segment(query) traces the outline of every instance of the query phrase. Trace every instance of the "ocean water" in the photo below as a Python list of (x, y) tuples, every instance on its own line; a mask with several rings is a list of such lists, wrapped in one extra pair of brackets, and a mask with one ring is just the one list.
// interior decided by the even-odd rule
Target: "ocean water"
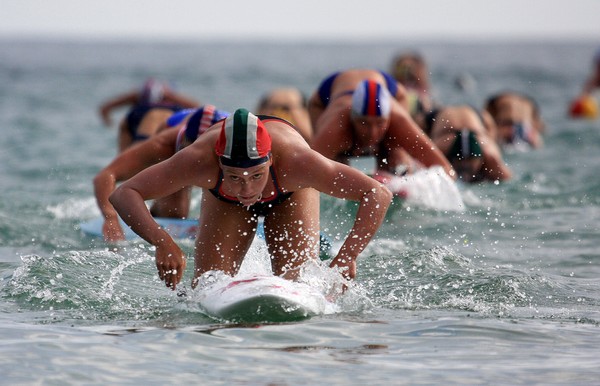
[[(591, 65), (595, 42), (462, 43), (401, 41), (375, 44), (159, 43), (8, 41), (0, 41), (0, 340), (0, 384), (237, 384), (246, 385), (351, 384), (600, 384), (600, 176), (600, 121), (572, 121), (565, 115), (569, 99), (578, 93)], [(428, 61), (436, 98), (445, 104), (468, 103), (480, 107), (489, 95), (507, 89), (528, 93), (539, 102), (547, 127), (544, 149), (504, 154), (516, 177), (508, 183), (459, 186), (464, 208), (454, 212), (395, 201), (377, 237), (360, 257), (355, 285), (339, 301), (339, 311), (296, 323), (243, 325), (211, 319), (189, 298), (181, 298), (161, 285), (156, 275), (150, 246), (138, 240), (113, 246), (81, 235), (77, 224), (99, 215), (93, 198), (92, 177), (116, 155), (116, 130), (102, 127), (96, 109), (102, 100), (140, 84), (148, 75), (170, 80), (183, 92), (227, 110), (255, 106), (261, 94), (276, 86), (294, 85), (309, 95), (329, 72), (352, 67), (387, 68), (396, 52), (418, 49)], [(325, 196), (322, 200), (322, 226), (336, 241), (349, 230), (355, 206)], [(253, 249), (248, 264), (260, 266), (263, 254)], [(469, 89), (456, 88), (456, 79), (470, 79)], [(192, 242), (181, 242), (185, 250), (192, 254)]]

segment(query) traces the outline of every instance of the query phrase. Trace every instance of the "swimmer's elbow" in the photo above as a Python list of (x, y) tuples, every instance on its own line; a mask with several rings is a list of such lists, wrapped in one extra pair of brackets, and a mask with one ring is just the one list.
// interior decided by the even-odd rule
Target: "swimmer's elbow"
[(116, 178), (115, 174), (105, 169), (101, 171), (93, 178), (93, 184), (96, 188), (108, 185), (109, 184), (115, 184), (116, 182)]
[(123, 203), (128, 201), (127, 197), (131, 194), (132, 189), (129, 188), (123, 185), (122, 185), (118, 187), (110, 194), (109, 198), (109, 202), (114, 206), (112, 207), (118, 208), (120, 203)]
[(119, 187), (113, 191), (109, 196), (109, 201), (115, 208), (117, 207), (119, 202), (120, 202), (121, 187)]
[(383, 185), (380, 188), (381, 191), (382, 189), (383, 200), (386, 204), (388, 206), (390, 205), (393, 199), (393, 194), (390, 189)]
[(363, 198), (368, 200), (370, 196), (379, 204), (388, 207), (391, 203), (393, 198), (393, 194), (384, 184), (380, 184), (372, 189), (363, 196)]

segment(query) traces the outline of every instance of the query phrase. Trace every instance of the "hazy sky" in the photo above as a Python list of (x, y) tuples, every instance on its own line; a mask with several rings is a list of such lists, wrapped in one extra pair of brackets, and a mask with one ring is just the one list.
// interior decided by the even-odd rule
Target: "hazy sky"
[(512, 39), (600, 39), (600, 0), (337, 0), (96, 0), (1, 0), (0, 36), (38, 36), (47, 37), (94, 38), (209, 39), (214, 38), (237, 39), (272, 38), (276, 39), (347, 40), (382, 38), (397, 39), (484, 39), (489, 38)]

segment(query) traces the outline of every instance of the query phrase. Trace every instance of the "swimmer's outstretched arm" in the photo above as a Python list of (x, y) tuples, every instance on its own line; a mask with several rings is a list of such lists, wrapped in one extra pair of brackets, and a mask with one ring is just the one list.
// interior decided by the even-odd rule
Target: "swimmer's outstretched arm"
[(358, 256), (372, 239), (382, 223), (393, 196), (388, 188), (361, 172), (349, 166), (328, 159), (314, 151), (304, 157), (306, 164), (302, 167), (304, 171), (303, 178), (305, 183), (309, 180), (312, 187), (326, 194), (339, 198), (360, 202), (353, 226), (336, 257), (332, 261), (331, 266), (341, 268), (344, 276), (350, 280), (356, 276), (356, 261)]
[(156, 135), (148, 140), (134, 145), (118, 155), (111, 163), (104, 168), (95, 176), (93, 181), (95, 197), (99, 208), (104, 218), (103, 231), (104, 240), (110, 242), (124, 240), (124, 234), (119, 223), (118, 213), (110, 203), (109, 198), (111, 194), (116, 188), (118, 182), (125, 181), (146, 168), (170, 157), (175, 151), (175, 143), (177, 136), (177, 129), (173, 128)]
[(138, 102), (139, 98), (139, 94), (138, 91), (132, 91), (127, 93), (119, 95), (110, 99), (106, 101), (100, 105), (98, 111), (101, 118), (105, 126), (112, 126), (111, 112), (115, 109), (124, 106), (131, 106)]
[(145, 200), (155, 199), (165, 197), (189, 186), (196, 185), (196, 175), (203, 175), (194, 168), (186, 167), (188, 165), (198, 165), (200, 172), (204, 169), (201, 158), (195, 157), (193, 152), (181, 151), (165, 161), (159, 163), (144, 170), (125, 182), (110, 195), (110, 202), (117, 211), (122, 219), (128, 224), (135, 233), (156, 247), (155, 253), (157, 269), (161, 280), (165, 281), (166, 285), (174, 290), (181, 279), (186, 266), (186, 261), (183, 253), (168, 232), (158, 225), (145, 204)]

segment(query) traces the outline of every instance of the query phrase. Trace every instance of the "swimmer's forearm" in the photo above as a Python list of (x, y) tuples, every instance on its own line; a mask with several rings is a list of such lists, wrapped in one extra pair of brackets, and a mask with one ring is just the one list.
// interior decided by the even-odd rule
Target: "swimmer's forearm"
[(93, 179), (94, 191), (97, 204), (105, 220), (113, 220), (118, 218), (117, 212), (108, 199), (116, 186), (116, 181), (113, 174), (101, 172)]
[(356, 217), (354, 225), (338, 254), (338, 258), (348, 258), (355, 260), (374, 236), (384, 220), (386, 212), (391, 203), (393, 195), (385, 186), (381, 185), (377, 188), (375, 188), (364, 195), (361, 201)]
[(146, 206), (143, 198), (138, 192), (132, 189), (121, 186), (110, 195), (110, 202), (123, 220), (135, 233), (151, 244), (158, 247), (167, 243), (174, 243), (169, 234), (161, 227), (156, 222)]

